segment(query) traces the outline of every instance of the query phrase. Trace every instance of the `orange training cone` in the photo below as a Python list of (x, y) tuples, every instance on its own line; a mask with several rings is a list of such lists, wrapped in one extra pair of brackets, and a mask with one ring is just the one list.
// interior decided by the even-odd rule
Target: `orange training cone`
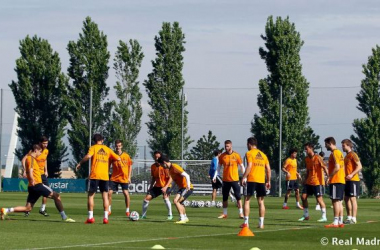
[(255, 236), (251, 230), (247, 227), (243, 227), (238, 234), (238, 236)]

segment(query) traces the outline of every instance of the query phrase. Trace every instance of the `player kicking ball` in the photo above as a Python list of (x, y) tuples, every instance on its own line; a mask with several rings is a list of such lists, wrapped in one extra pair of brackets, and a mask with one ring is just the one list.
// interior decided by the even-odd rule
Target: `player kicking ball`
[(27, 155), (25, 163), (27, 179), (28, 179), (28, 193), (27, 202), (25, 206), (21, 206), (9, 208), (1, 208), (1, 220), (4, 220), (9, 213), (15, 213), (13, 212), (21, 213), (30, 212), (39, 198), (41, 196), (53, 199), (56, 207), (60, 214), (64, 222), (75, 222), (75, 220), (68, 218), (64, 211), (60, 195), (47, 186), (42, 183), (41, 174), (39, 168), (38, 163), (36, 159), (40, 156), (42, 152), (42, 148), (37, 144), (32, 146), (32, 151)]
[(174, 222), (177, 224), (184, 224), (189, 222), (183, 203), (193, 192), (193, 186), (190, 181), (190, 176), (184, 171), (182, 167), (176, 164), (170, 162), (168, 156), (163, 155), (158, 159), (158, 163), (165, 168), (169, 169), (169, 173), (171, 177), (178, 187), (178, 191), (173, 201), (180, 216), (179, 221)]

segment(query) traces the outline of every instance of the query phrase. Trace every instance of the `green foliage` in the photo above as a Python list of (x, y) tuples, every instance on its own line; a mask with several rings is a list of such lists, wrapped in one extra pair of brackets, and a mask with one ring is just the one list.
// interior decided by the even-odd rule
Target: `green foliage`
[(351, 138), (355, 144), (363, 166), (363, 170), (364, 180), (371, 196), (376, 196), (380, 191), (380, 48), (378, 45), (372, 50), (372, 54), (368, 59), (368, 63), (362, 67), (365, 77), (361, 82), (361, 89), (356, 98), (358, 100), (359, 104), (357, 108), (365, 114), (364, 118), (354, 120), (353, 125), (356, 136), (352, 134)]
[[(259, 146), (268, 156), (272, 167), (279, 165), (279, 128), (280, 106), (280, 87), (282, 84), (283, 92), (283, 108), (282, 112), (283, 118), (283, 145), (282, 160), (287, 156), (287, 151), (291, 148), (296, 148), (301, 151), (303, 144), (310, 141), (319, 147), (318, 138), (309, 125), (309, 121), (307, 101), (309, 84), (302, 74), (302, 66), (299, 55), (303, 42), (293, 23), (290, 23), (289, 18), (283, 19), (278, 16), (274, 22), (272, 15), (268, 19), (265, 30), (266, 34), (261, 36), (265, 43), (266, 49), (260, 47), (259, 52), (260, 56), (266, 63), (269, 74), (266, 78), (259, 81), (259, 85), (260, 93), (258, 97), (258, 105), (260, 109), (260, 115), (254, 114), (251, 131), (258, 140)], [(277, 167), (273, 168), (278, 172)]]
[[(152, 73), (148, 74), (148, 78), (144, 83), (149, 98), (148, 102), (152, 109), (148, 115), (150, 120), (147, 124), (149, 137), (148, 144), (152, 150), (160, 150), (165, 153), (170, 155), (171, 159), (181, 159), (181, 142), (182, 136), (181, 131), (182, 113), (181, 109), (182, 105), (181, 91), (185, 83), (182, 75), (183, 63), (183, 57), (185, 37), (177, 21), (172, 24), (164, 22), (158, 36), (155, 37), (156, 58), (152, 63), (153, 69)], [(187, 125), (188, 121), (187, 116), (188, 112), (184, 110), (184, 150), (186, 150), (191, 142), (190, 138), (187, 134)], [(184, 101), (184, 108), (188, 104)]]
[[(70, 65), (67, 72), (72, 80), (72, 85), (69, 86), (69, 109), (68, 120), (71, 126), (68, 132), (69, 142), (72, 148), (72, 152), (74, 161), (69, 164), (73, 168), (82, 158), (86, 153), (89, 146), (89, 127), (90, 117), (89, 113), (90, 107), (90, 92), (92, 86), (92, 133), (107, 131), (106, 125), (112, 108), (112, 103), (105, 100), (108, 95), (109, 89), (106, 83), (109, 68), (108, 65), (110, 54), (107, 49), (107, 36), (100, 31), (97, 24), (87, 17), (83, 23), (82, 33), (79, 34), (79, 38), (76, 42), (70, 41), (67, 48), (70, 56)], [(88, 176), (88, 164), (84, 164), (76, 174), (80, 178), (84, 178)]]
[(38, 143), (41, 136), (44, 135), (49, 138), (49, 154), (47, 160), (48, 172), (49, 178), (55, 178), (60, 177), (61, 163), (65, 161), (67, 147), (63, 144), (62, 139), (64, 135), (64, 128), (67, 123), (66, 117), (67, 109), (67, 104), (66, 100), (67, 92), (68, 78), (61, 71), (61, 63), (58, 53), (53, 51), (48, 41), (35, 36), (31, 38), (28, 35), (25, 39), (20, 41), (20, 49), (21, 57), (16, 60), (16, 72), (18, 81), (14, 81), (9, 85), (15, 98), (16, 104), (15, 110), (18, 115), (18, 128), (17, 133), (21, 142), (21, 147), (14, 152), (20, 160), (30, 149), (32, 145)]
[(114, 61), (114, 68), (116, 72), (116, 76), (118, 80), (115, 87), (118, 101), (115, 105), (112, 114), (112, 118), (108, 127), (109, 135), (105, 138), (109, 138), (108, 143), (110, 145), (117, 139), (121, 139), (123, 142), (123, 148), (133, 159), (137, 152), (137, 136), (141, 129), (141, 119), (142, 113), (141, 100), (142, 96), (137, 79), (139, 75), (139, 70), (144, 56), (142, 52), (142, 48), (137, 40), (129, 40), (130, 47), (122, 41), (120, 41), (117, 50)]
[(190, 153), (187, 158), (190, 160), (211, 160), (214, 156), (213, 154), (214, 150), (219, 149), (220, 145), (220, 144), (217, 140), (215, 135), (212, 134), (212, 131), (208, 131), (208, 136), (204, 135), (198, 140), (196, 144), (190, 151)]

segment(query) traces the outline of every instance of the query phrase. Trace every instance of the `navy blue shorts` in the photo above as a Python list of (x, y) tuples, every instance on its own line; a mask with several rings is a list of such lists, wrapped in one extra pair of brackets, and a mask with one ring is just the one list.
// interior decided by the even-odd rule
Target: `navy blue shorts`
[(118, 190), (118, 186), (120, 185), (122, 189), (123, 190), (127, 190), (128, 192), (129, 184), (130, 183), (123, 183), (111, 181), (109, 181), (109, 189), (110, 189), (115, 192), (119, 191)]
[(46, 175), (44, 174), (41, 175), (42, 183), (43, 184), (47, 186), (49, 186), (48, 179)]
[(108, 180), (104, 180), (90, 179), (90, 181), (89, 186), (90, 184), (89, 192), (92, 193), (96, 193), (99, 186), (100, 193), (101, 192), (108, 192), (109, 190), (109, 182)]
[(345, 196), (348, 197), (355, 197), (359, 196), (360, 186), (360, 181), (346, 181), (345, 188)]
[(222, 187), (223, 185), (223, 183), (220, 177), (218, 176), (216, 176), (216, 181), (214, 184), (213, 179), (212, 177), (211, 179), (212, 189), (218, 189)]
[(228, 201), (229, 193), (232, 187), (234, 194), (234, 195), (237, 201), (241, 200), (241, 195), (240, 186), (238, 181), (233, 181), (235, 182), (223, 182), (222, 193), (223, 197), (223, 201)]
[(163, 194), (161, 189), (163, 188), (159, 187), (153, 187), (152, 189), (148, 190), (147, 194), (151, 195), (153, 199), (161, 195), (162, 194)]
[(290, 180), (286, 181), (286, 184), (287, 190), (294, 190), (299, 189), (299, 185), (297, 180)]
[(308, 195), (314, 195), (315, 197), (322, 196), (323, 196), (325, 192), (324, 187), (323, 185), (311, 185), (305, 184), (303, 188), (302, 194), (306, 193)]
[(46, 186), (41, 183), (40, 183), (33, 186), (29, 186), (28, 189), (28, 193), (27, 202), (33, 204), (35, 204), (39, 198), (40, 196), (47, 197), (54, 191), (50, 188), (51, 187)]
[(244, 190), (245, 193), (243, 194), (246, 196), (253, 196), (255, 191), (256, 191), (256, 197), (265, 197), (266, 195), (266, 188), (265, 183), (249, 182), (247, 182), (247, 186)]
[(345, 184), (339, 183), (332, 183), (334, 184), (330, 184), (329, 189), (330, 187), (330, 199), (335, 200), (343, 200), (344, 196)]
[(186, 190), (188, 189), (185, 188), (181, 188), (183, 189), (179, 189), (177, 192), (178, 195), (179, 193), (181, 197), (180, 201), (181, 200), (180, 204), (184, 204), (182, 203), (193, 193), (193, 189)]

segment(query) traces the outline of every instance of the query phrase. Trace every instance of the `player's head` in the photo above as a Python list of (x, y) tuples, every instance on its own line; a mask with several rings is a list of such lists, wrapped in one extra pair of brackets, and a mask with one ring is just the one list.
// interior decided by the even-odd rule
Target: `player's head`
[(323, 158), (325, 155), (326, 154), (322, 151), (318, 153), (320, 154), (319, 155)]
[(47, 137), (45, 136), (41, 136), (40, 141), (39, 139), (39, 144), (43, 150), (44, 149), (47, 148), (48, 144), (48, 140), (49, 141)]
[(37, 158), (40, 154), (41, 156), (42, 151), (42, 147), (38, 144), (34, 144), (32, 147), (32, 151), (36, 156)]
[(217, 149), (213, 151), (213, 155), (215, 156), (219, 156), (221, 153), (222, 152), (218, 149)]
[(115, 147), (116, 151), (122, 151), (123, 143), (122, 145), (122, 140), (117, 139), (116, 141), (115, 139)]
[(328, 151), (332, 151), (336, 146), (336, 142), (334, 138), (332, 137), (328, 137), (323, 141), (325, 142), (325, 146)]
[(165, 168), (169, 168), (170, 166), (170, 160), (168, 156), (166, 155), (160, 155), (162, 156), (158, 159), (158, 163)]
[(102, 142), (103, 142), (104, 139), (102, 135), (100, 134), (94, 134), (93, 136), (93, 140), (95, 143)]
[(162, 153), (161, 151), (154, 151), (153, 155), (156, 162), (158, 162), (158, 159), (161, 157)]
[(232, 150), (232, 141), (230, 140), (226, 140), (224, 144), (225, 144), (225, 148), (226, 152), (231, 152)]
[(304, 149), (307, 155), (312, 156), (314, 155), (314, 145), (311, 143), (309, 142), (304, 144)]
[(251, 148), (257, 147), (257, 145), (258, 143), (256, 138), (254, 137), (249, 137), (247, 140), (247, 147), (249, 151)]
[(352, 141), (348, 139), (343, 139), (341, 143), (342, 143), (342, 148), (345, 153), (346, 151), (346, 153), (351, 151), (353, 147), (353, 145)]
[(289, 156), (293, 158), (296, 158), (297, 157), (297, 153), (298, 153), (297, 149), (293, 148), (292, 147), (289, 151)]

